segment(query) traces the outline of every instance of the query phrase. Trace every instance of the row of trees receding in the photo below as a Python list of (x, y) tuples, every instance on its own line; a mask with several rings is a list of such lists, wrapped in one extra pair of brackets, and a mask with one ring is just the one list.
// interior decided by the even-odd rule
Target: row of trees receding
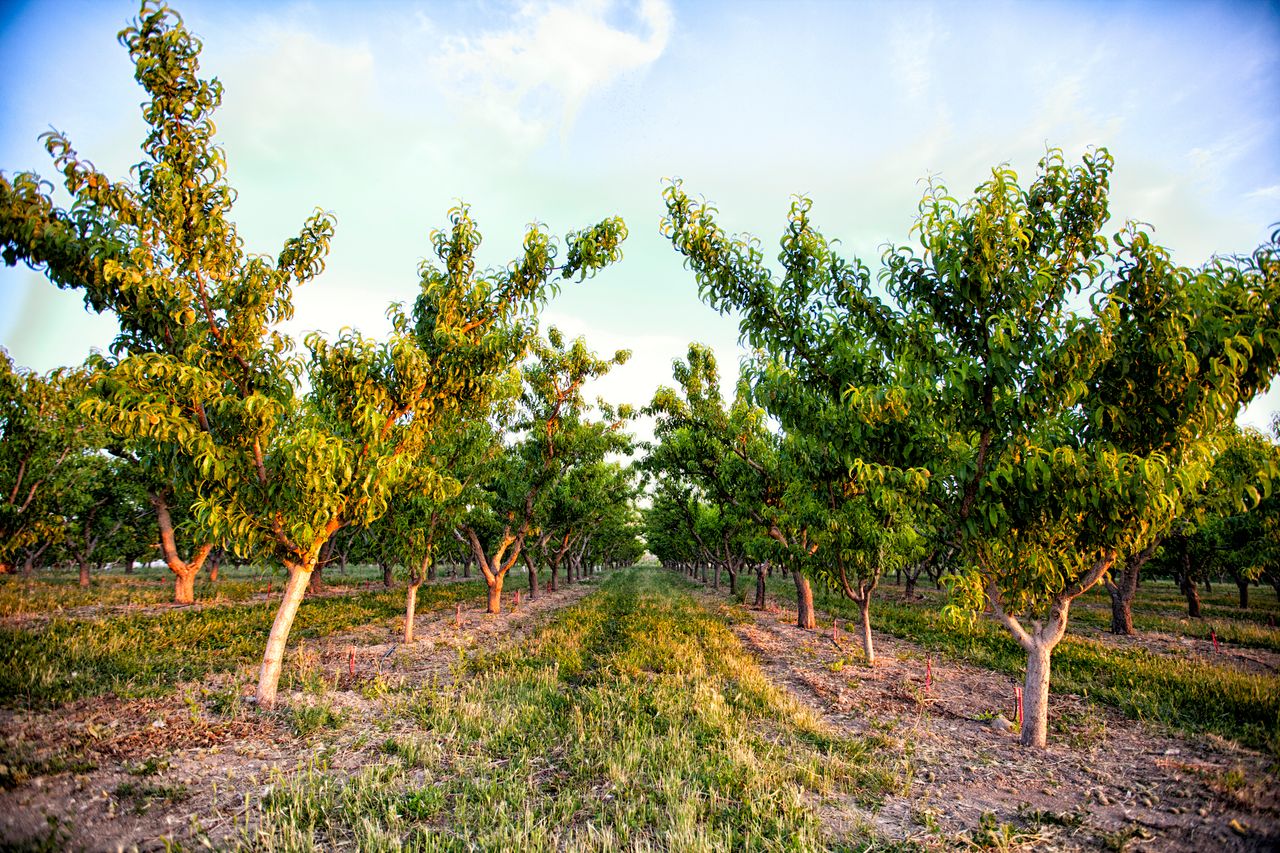
[[(101, 449), (134, 468), (155, 510), (164, 558), (175, 574), (178, 600), (190, 600), (194, 576), (215, 545), (242, 558), (284, 565), (289, 576), (267, 644), (256, 697), (263, 706), (273, 704), (289, 628), (327, 548), (338, 531), (384, 523), (394, 562), (411, 567), (405, 638), (411, 638), (414, 596), (444, 538), (464, 535), (490, 588), (489, 611), (499, 611), (504, 576), (525, 550), (527, 538), (560, 537), (559, 561), (570, 551), (579, 562), (593, 540), (595, 557), (610, 561), (636, 551), (631, 474), (608, 456), (628, 448), (627, 410), (587, 404), (581, 386), (628, 357), (598, 358), (581, 339), (568, 342), (555, 330), (539, 338), (537, 314), (561, 281), (581, 281), (620, 259), (627, 228), (615, 217), (565, 237), (563, 258), (544, 227), (529, 228), (521, 256), (499, 270), (480, 270), (474, 259), (482, 238), (465, 204), (451, 211), (449, 228), (431, 233), (432, 259), (423, 263), (415, 300), (390, 306), (391, 334), (379, 341), (346, 329), (336, 340), (309, 334), (300, 351), (280, 326), (293, 316), (293, 290), (320, 275), (335, 227), (331, 215), (317, 211), (274, 257), (248, 254), (229, 217), (234, 196), (212, 121), (223, 87), (198, 75), (199, 43), (169, 8), (149, 5), (121, 36), (148, 97), (142, 111), (150, 130), (131, 181), (116, 181), (99, 172), (57, 131), (42, 137), (73, 203), (62, 210), (36, 174), (0, 175), (0, 241), (6, 262), (40, 267), (54, 284), (83, 292), (87, 307), (113, 313), (121, 328), (108, 354), (95, 355), (82, 373), (37, 377), (6, 369), (18, 422), (34, 428), (48, 448), (12, 449), (17, 472), (4, 513), (3, 562), (49, 539), (48, 519), (69, 518), (61, 494), (51, 486), (67, 458), (102, 459)], [(38, 421), (54, 410), (58, 429), (40, 431)], [(32, 512), (36, 494), (48, 502), (51, 514)]]
[[(812, 581), (859, 604), (865, 655), (873, 661), (870, 603), (884, 572), (948, 574), (955, 613), (990, 612), (1027, 652), (1025, 744), (1045, 744), (1050, 661), (1078, 596), (1104, 582), (1115, 601), (1117, 630), (1133, 630), (1127, 613), (1143, 566), (1173, 560), (1194, 605), (1196, 548), (1210, 547), (1237, 576), (1251, 579), (1276, 561), (1256, 543), (1274, 540), (1273, 445), (1232, 427), (1238, 410), (1268, 386), (1280, 365), (1280, 233), (1248, 256), (1221, 256), (1196, 269), (1180, 267), (1136, 224), (1105, 237), (1112, 158), (1099, 148), (1074, 165), (1050, 150), (1028, 187), (1003, 166), (964, 203), (933, 182), (920, 204), (915, 245), (887, 247), (875, 277), (863, 261), (842, 256), (813, 224), (808, 199), (794, 200), (774, 267), (756, 239), (725, 234), (712, 207), (670, 184), (662, 228), (714, 310), (737, 312), (751, 356), (731, 401), (722, 397), (714, 357), (696, 344), (652, 402), (657, 438), (643, 465), (654, 486), (646, 523), (648, 547), (667, 562), (710, 561), (736, 591), (741, 571), (754, 569), (757, 604), (763, 604), (766, 567), (781, 567), (795, 582), (799, 626), (814, 627)], [(465, 204), (435, 233), (412, 303), (391, 305), (388, 337), (308, 335), (299, 348), (281, 329), (293, 314), (293, 290), (320, 275), (335, 230), (332, 216), (319, 211), (272, 257), (247, 253), (229, 217), (234, 196), (212, 122), (223, 88), (198, 76), (199, 43), (167, 7), (149, 5), (121, 35), (146, 94), (144, 158), (127, 182), (104, 176), (57, 131), (43, 138), (73, 204), (61, 209), (36, 174), (0, 175), (0, 248), (7, 264), (26, 262), (120, 322), (115, 344), (81, 369), (40, 377), (5, 366), (0, 563), (32, 560), (76, 518), (112, 503), (90, 495), (96, 465), (124, 471), (154, 515), (161, 556), (174, 573), (177, 599), (190, 600), (194, 576), (218, 549), (287, 568), (289, 577), (264, 656), (257, 698), (270, 706), (293, 617), (325, 561), (360, 537), (379, 564), (407, 567), (406, 640), (411, 639), (415, 594), (444, 550), (464, 548), (486, 581), (495, 613), (509, 572), (523, 562), (536, 595), (539, 562), (557, 574), (636, 555), (632, 473), (611, 460), (628, 449), (628, 408), (587, 404), (582, 387), (628, 357), (601, 358), (555, 331), (539, 336), (538, 312), (562, 281), (581, 281), (619, 260), (627, 228), (615, 217), (566, 236), (563, 251), (540, 225), (527, 230), (521, 255), (497, 271), (477, 268), (480, 234)], [(85, 494), (83, 508), (68, 512), (70, 494)]]
[(843, 257), (812, 223), (809, 199), (795, 199), (773, 268), (756, 238), (725, 234), (711, 205), (690, 197), (678, 181), (667, 187), (664, 232), (696, 277), (702, 298), (715, 310), (739, 314), (742, 341), (753, 349), (732, 403), (722, 400), (712, 355), (696, 344), (674, 369), (678, 388), (659, 389), (650, 408), (658, 416), (657, 443), (645, 462), (658, 487), (646, 524), (651, 549), (667, 562), (705, 561), (728, 569), (732, 587), (740, 565), (756, 565), (760, 604), (766, 563), (791, 574), (796, 582), (799, 626), (814, 627), (810, 579), (842, 593), (860, 606), (865, 656), (874, 661), (869, 609), (873, 592), (886, 571), (949, 571), (950, 608), (955, 614), (987, 612), (1010, 632), (1027, 655), (1023, 744), (1045, 745), (1051, 654), (1066, 631), (1071, 604), (1094, 585), (1105, 582), (1115, 604), (1117, 631), (1132, 632), (1130, 609), (1140, 568), (1163, 550), (1184, 554), (1178, 576), (1193, 596), (1198, 576), (1185, 555), (1194, 537), (1246, 585), (1275, 564), (1275, 501), (1268, 486), (1280, 460), (1271, 441), (1234, 425), (1239, 409), (1267, 388), (1280, 366), (1280, 231), (1249, 256), (1219, 256), (1197, 269), (1178, 267), (1138, 224), (1128, 224), (1110, 240), (1104, 236), (1112, 161), (1106, 150), (1093, 150), (1072, 167), (1058, 151), (1048, 151), (1029, 187), (1003, 166), (964, 203), (933, 181), (920, 204), (913, 246), (886, 247), (876, 278), (862, 261)]

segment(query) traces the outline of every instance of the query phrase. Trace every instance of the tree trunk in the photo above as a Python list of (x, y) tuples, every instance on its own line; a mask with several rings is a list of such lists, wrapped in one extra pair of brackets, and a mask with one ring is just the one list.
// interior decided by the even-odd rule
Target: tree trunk
[(1246, 579), (1237, 579), (1236, 582), (1239, 592), (1239, 607), (1242, 609), (1248, 609), (1249, 605), (1249, 591), (1250, 581)]
[(416, 600), (418, 591), (421, 581), (415, 582), (411, 582), (408, 586), (406, 597), (406, 613), (404, 629), (404, 637), (403, 642), (410, 645), (414, 640), (414, 622), (416, 607)]
[(762, 563), (758, 563), (756, 569), (756, 584), (755, 599), (753, 606), (757, 609), (764, 609), (766, 605), (766, 586), (765, 565)]
[(314, 562), (311, 566), (286, 564), (289, 575), (282, 600), (270, 631), (261, 669), (256, 695), (259, 707), (269, 709), (274, 708), (284, 654), (290, 630), (300, 604), (305, 596)]
[(1193, 618), (1201, 618), (1202, 616), (1197, 584), (1194, 580), (1184, 575), (1180, 583), (1181, 588), (1187, 600), (1189, 616)]
[(738, 570), (737, 567), (731, 565), (728, 569), (728, 573), (730, 588), (730, 596), (736, 598), (736, 586)]
[(1124, 597), (1121, 590), (1118, 588), (1114, 591), (1110, 589), (1112, 614), (1110, 632), (1114, 635), (1133, 636), (1135, 632), (1133, 624), (1131, 607), (1132, 599)]
[(223, 557), (223, 553), (222, 549), (217, 549), (216, 553), (210, 567), (209, 576), (209, 580), (212, 582), (217, 582), (218, 580), (221, 561)]
[(178, 553), (175, 534), (166, 496), (160, 492), (149, 493), (149, 499), (156, 513), (160, 542), (161, 554), (167, 566), (175, 575), (174, 604), (190, 604), (194, 602), (194, 579), (213, 550), (212, 543), (203, 544), (197, 548), (190, 561), (183, 561)]
[(491, 614), (499, 614), (501, 611), (501, 596), (504, 579), (504, 575), (496, 575), (492, 579), (488, 579), (488, 601), (487, 612)]
[(1203, 581), (1204, 587), (1207, 594), (1212, 592), (1211, 583), (1210, 578), (1206, 575)]
[(860, 619), (861, 639), (865, 657), (868, 665), (875, 665), (875, 654), (871, 629), (870, 615), (871, 593), (866, 592), (861, 600), (857, 602), (859, 606)]
[(816, 627), (816, 615), (814, 609), (812, 588), (803, 573), (797, 569), (792, 569), (791, 573), (795, 584), (797, 595), (797, 627), (804, 629), (812, 629)]
[(392, 587), (394, 578), (394, 566), (389, 563), (382, 565), (384, 588), (388, 589)]
[(1023, 691), (1023, 717), (1021, 735), (1021, 744), (1026, 747), (1046, 748), (1047, 742), (1047, 722), (1052, 646), (1037, 638), (1027, 650), (1027, 665)]
[(1132, 618), (1132, 603), (1136, 594), (1140, 565), (1137, 559), (1126, 561), (1125, 567), (1114, 582), (1110, 579), (1105, 580), (1105, 585), (1109, 594), (1112, 608), (1111, 633), (1116, 635), (1131, 636), (1135, 634)]
[(531, 550), (527, 549), (524, 552), (524, 560), (528, 571), (529, 593), (530, 600), (538, 598), (538, 579), (536, 566), (531, 555)]
[(714, 567), (713, 572), (712, 588), (717, 591), (720, 586), (720, 577), (722, 568), (720, 563), (717, 561)]
[(88, 560), (84, 559), (78, 560), (79, 568), (79, 586), (82, 588), (88, 588), (90, 585), (90, 569)]
[(914, 599), (916, 592), (917, 573), (909, 571), (907, 571), (904, 590), (904, 598), (909, 599)]
[(325, 587), (323, 579), (323, 563), (318, 562), (311, 574), (307, 592), (312, 595), (316, 595), (322, 593)]
[(186, 572), (176, 574), (174, 598), (174, 603), (179, 604), (194, 604), (194, 588), (197, 571), (189, 568)]

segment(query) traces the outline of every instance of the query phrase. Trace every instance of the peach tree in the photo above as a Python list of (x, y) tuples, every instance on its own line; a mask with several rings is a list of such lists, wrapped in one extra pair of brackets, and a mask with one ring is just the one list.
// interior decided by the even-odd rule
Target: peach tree
[(1110, 572), (1120, 558), (1140, 553), (1179, 517), (1182, 501), (1203, 483), (1216, 437), (1244, 403), (1266, 387), (1280, 363), (1280, 273), (1275, 238), (1250, 256), (1216, 258), (1198, 269), (1176, 267), (1146, 233), (1131, 225), (1110, 242), (1100, 232), (1107, 219), (1111, 156), (1098, 149), (1070, 168), (1056, 150), (1047, 153), (1033, 182), (1023, 189), (1012, 170), (1002, 166), (963, 204), (934, 182), (924, 197), (915, 229), (919, 246), (886, 249), (879, 278), (892, 303), (875, 297), (867, 267), (841, 258), (810, 224), (808, 200), (797, 199), (780, 245), (781, 276), (769, 272), (757, 241), (724, 234), (709, 205), (692, 200), (677, 183), (668, 188), (665, 230), (697, 277), (703, 297), (719, 310), (739, 310), (743, 337), (768, 355), (755, 392), (791, 434), (839, 456), (850, 471), (848, 491), (918, 503), (943, 518), (936, 545), (955, 550), (961, 570), (953, 587), (956, 603), (974, 611), (990, 608), (1027, 654), (1025, 745), (1045, 745), (1051, 652), (1064, 635), (1071, 602)]

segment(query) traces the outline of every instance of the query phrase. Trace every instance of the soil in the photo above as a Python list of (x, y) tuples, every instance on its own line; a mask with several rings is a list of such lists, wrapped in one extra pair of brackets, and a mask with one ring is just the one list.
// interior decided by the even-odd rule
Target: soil
[[(1012, 678), (932, 654), (914, 643), (876, 633), (877, 664), (867, 667), (856, 637), (842, 631), (834, 641), (829, 627), (809, 633), (796, 629), (790, 607), (760, 611), (737, 608), (751, 617), (733, 627), (745, 646), (758, 656), (767, 675), (832, 725), (853, 735), (871, 733), (889, 739), (903, 754), (913, 780), (905, 795), (888, 796), (878, 809), (868, 810), (851, 801), (824, 804), (821, 814), (832, 831), (866, 825), (882, 838), (916, 843), (928, 848), (949, 848), (965, 842), (978, 846), (1033, 849), (1268, 850), (1280, 849), (1280, 792), (1276, 764), (1267, 756), (1212, 735), (1187, 739), (1072, 695), (1052, 694), (1050, 705), (1050, 745), (1045, 751), (1021, 748), (1012, 724), (1014, 685)], [(707, 601), (724, 602), (707, 592)]]
[[(484, 614), (484, 601), (416, 615), (414, 644), (402, 644), (403, 618), (295, 646), (285, 662), (296, 683), (279, 694), (278, 711), (260, 712), (252, 707), (254, 667), (182, 686), (172, 695), (155, 699), (121, 700), (111, 696), (81, 700), (51, 711), (0, 711), (0, 777), (8, 788), (0, 792), (0, 849), (47, 840), (51, 849), (96, 850), (163, 850), (172, 845), (226, 847), (251, 830), (259, 801), (269, 790), (275, 774), (299, 771), (324, 753), (335, 772), (353, 772), (385, 760), (378, 747), (388, 737), (404, 733), (406, 724), (391, 708), (405, 687), (451, 684), (461, 655), (517, 644), (557, 610), (577, 601), (596, 587), (590, 580), (522, 601), (519, 608), (496, 615)], [(343, 715), (344, 725), (298, 736), (289, 709), (322, 702)]]
[[(842, 630), (833, 642), (829, 626), (809, 633), (795, 628), (790, 607), (759, 611), (738, 607), (734, 631), (759, 660), (768, 676), (833, 726), (852, 735), (875, 734), (900, 756), (911, 783), (873, 809), (841, 797), (814, 802), (834, 839), (867, 827), (886, 840), (909, 841), (928, 849), (982, 846), (1004, 849), (1267, 850), (1280, 848), (1280, 791), (1275, 763), (1267, 756), (1213, 736), (1185, 738), (1071, 695), (1052, 695), (1049, 749), (1024, 750), (1009, 725), (1013, 679), (940, 656), (908, 641), (877, 634), (877, 665), (866, 667), (855, 637)], [(453, 682), (461, 655), (518, 644), (557, 611), (593, 590), (591, 582), (565, 587), (495, 617), (482, 613), (483, 602), (417, 615), (415, 644), (404, 646), (400, 619), (297, 645), (287, 659), (294, 683), (280, 694), (281, 711), (260, 712), (251, 707), (253, 667), (187, 685), (160, 699), (93, 698), (46, 712), (0, 711), (0, 848), (47, 839), (55, 849), (165, 849), (167, 844), (229, 846), (251, 834), (260, 801), (279, 777), (305, 768), (321, 754), (335, 773), (350, 773), (385, 760), (378, 747), (388, 737), (407, 735), (412, 724), (394, 710), (401, 688)], [(299, 736), (289, 709), (321, 702), (340, 712), (346, 723)], [(728, 607), (722, 594), (704, 593), (707, 604)]]

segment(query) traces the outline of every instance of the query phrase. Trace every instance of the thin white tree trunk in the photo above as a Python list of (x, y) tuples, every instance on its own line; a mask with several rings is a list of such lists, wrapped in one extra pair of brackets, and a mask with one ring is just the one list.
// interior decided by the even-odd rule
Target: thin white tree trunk
[(268, 708), (274, 707), (288, 636), (298, 609), (306, 593), (311, 573), (310, 568), (299, 565), (287, 565), (289, 577), (280, 606), (270, 631), (261, 669), (256, 695), (259, 707)]
[(871, 601), (870, 593), (866, 593), (862, 600), (858, 602), (860, 615), (861, 640), (867, 664), (872, 666), (875, 662), (875, 654), (872, 635), (869, 610)]

